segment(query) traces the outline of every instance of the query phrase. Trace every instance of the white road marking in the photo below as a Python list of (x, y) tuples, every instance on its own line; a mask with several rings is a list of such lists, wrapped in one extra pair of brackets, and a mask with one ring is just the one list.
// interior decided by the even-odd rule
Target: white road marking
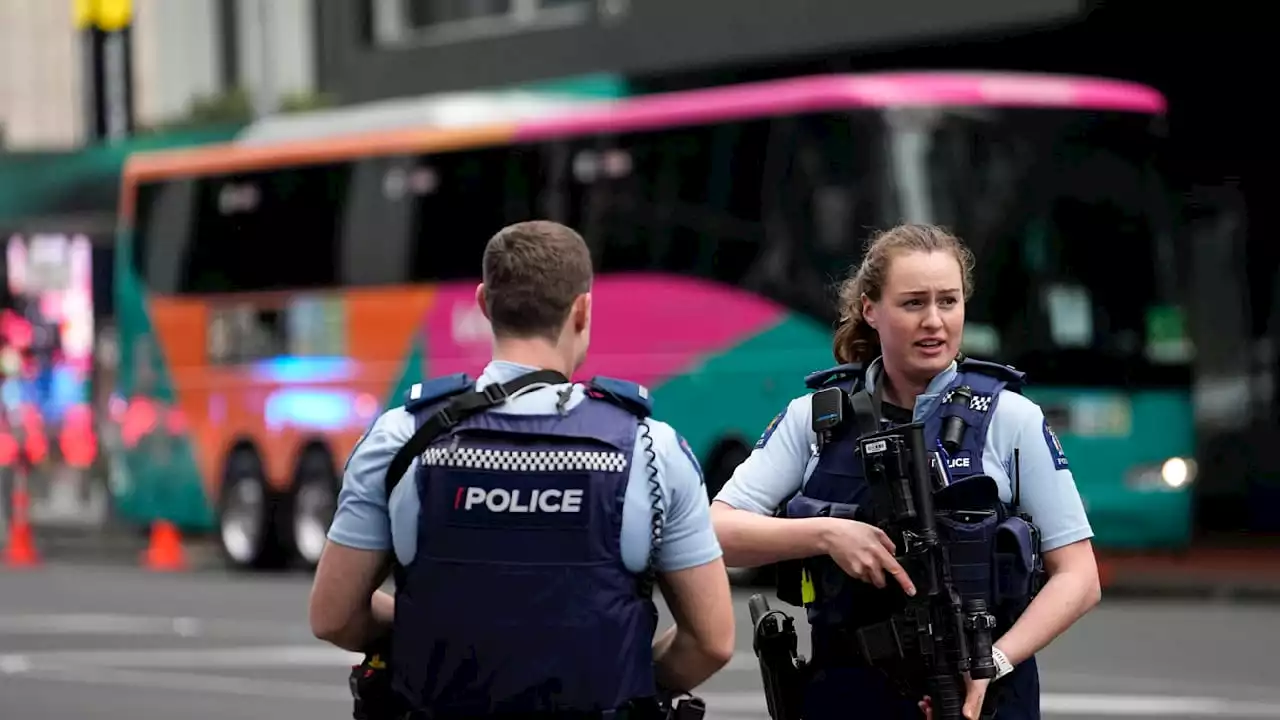
[[(349, 702), (350, 698), (341, 676), (328, 684), (200, 674), (201, 669), (308, 667), (341, 669), (359, 661), (360, 656), (315, 642), (305, 645), (281, 645), (196, 649), (116, 650), (64, 650), (0, 654), (0, 675), (20, 676), (24, 679), (261, 697)], [(1045, 692), (1040, 700), (1043, 713), (1054, 715), (1129, 717), (1195, 717), (1280, 718), (1280, 700), (1264, 688), (1203, 685), (1203, 693), (1195, 682), (1107, 676), (1108, 684), (1121, 692), (1141, 687), (1149, 693)], [(95, 614), (31, 615), (0, 615), (0, 635), (169, 635), (181, 637), (280, 637), (282, 630), (287, 634), (304, 634), (306, 628), (289, 624), (165, 617)], [(737, 692), (704, 691), (709, 720), (762, 720), (767, 717), (763, 696), (755, 689)], [(759, 664), (751, 652), (737, 652), (724, 670), (732, 672), (756, 672)], [(1055, 678), (1101, 687), (1102, 683), (1085, 683), (1096, 677), (1066, 672), (1050, 674), (1050, 683)], [(1171, 692), (1176, 688), (1191, 695), (1157, 694), (1167, 686)]]
[[(25, 673), (23, 678), (86, 684), (123, 686), (144, 689), (196, 692), (328, 702), (343, 702), (351, 700), (342, 683), (325, 684), (284, 681), (275, 682), (188, 673), (164, 672), (69, 666), (62, 668), (44, 668)], [(1106, 695), (1047, 693), (1041, 699), (1042, 711), (1047, 714), (1084, 716), (1280, 718), (1280, 703), (1251, 703), (1220, 698), (1135, 695)], [(763, 699), (758, 691), (706, 692), (700, 694), (707, 703), (709, 719), (728, 720), (732, 718), (765, 718), (766, 712)]]
[[(1168, 717), (1226, 717), (1249, 718), (1280, 718), (1280, 702), (1251, 702), (1209, 697), (1190, 697), (1145, 695), (1053, 693), (1042, 693), (1041, 710), (1047, 714), (1089, 716)], [(766, 712), (763, 697), (757, 692), (707, 692), (699, 694), (707, 703), (709, 716), (712, 711), (734, 713)]]
[(99, 614), (64, 614), (58, 615), (18, 614), (14, 615), (0, 615), (0, 635), (105, 635), (156, 634), (195, 637), (203, 634), (204, 628), (202, 621), (192, 618), (172, 617), (174, 618)]
[(1192, 678), (1158, 678), (1124, 675), (1105, 675), (1052, 670), (1041, 677), (1042, 685), (1052, 685), (1054, 690), (1068, 693), (1081, 692), (1106, 695), (1111, 693), (1153, 695), (1178, 694), (1215, 697), (1227, 696), (1235, 699), (1271, 703), (1280, 703), (1280, 687), (1216, 681), (1203, 681)]
[(132, 615), (83, 613), (79, 614), (0, 614), (0, 636), (107, 635), (151, 635), (195, 638), (200, 637), (256, 638), (271, 637), (311, 637), (306, 625), (275, 622)]
[(155, 669), (273, 668), (286, 666), (343, 668), (359, 662), (363, 655), (317, 644), (306, 646), (274, 646), (197, 649), (126, 650), (80, 650), (19, 653), (0, 655), (0, 671), (9, 663), (20, 662), (31, 668), (89, 667), (106, 668)]
[(97, 685), (123, 686), (143, 689), (199, 692), (269, 698), (280, 698), (331, 702), (344, 700), (350, 702), (352, 697), (341, 677), (331, 684), (307, 683), (291, 681), (268, 681), (237, 677), (201, 675), (192, 673), (162, 672), (105, 668), (67, 666), (35, 669), (22, 675), (24, 680), (33, 679)]
[(1249, 718), (1280, 718), (1280, 703), (1240, 701), (1224, 698), (1145, 695), (1093, 694), (1078, 694), (1044, 693), (1041, 700), (1043, 712), (1076, 715), (1125, 716), (1138, 717), (1226, 717)]
[[(273, 658), (273, 665), (315, 666), (348, 663), (350, 654), (313, 648), (266, 648), (266, 654), (248, 649), (184, 651), (182, 656), (166, 651), (119, 652), (104, 654), (92, 652), (0, 656), (0, 671), (27, 679), (165, 690), (324, 701), (348, 700), (347, 690), (337, 678), (332, 684), (264, 680), (152, 669), (162, 667), (220, 667), (240, 665), (243, 653), (258, 652), (259, 659)], [(1043, 693), (1040, 706), (1046, 714), (1086, 716), (1280, 718), (1280, 702), (1253, 702), (1214, 697), (1186, 697), (1163, 695), (1064, 693)], [(764, 718), (764, 700), (758, 690), (736, 692), (707, 691), (699, 694), (707, 701), (709, 717), (726, 720), (733, 716)], [(66, 664), (50, 662), (55, 656)], [(78, 659), (85, 662), (65, 662)]]
[[(343, 667), (358, 663), (363, 656), (317, 643), (308, 645), (243, 646), (230, 648), (90, 650), (41, 651), (0, 654), (0, 673), (6, 662), (22, 662), (28, 665), (49, 666), (78, 666), (173, 669), (230, 668), (272, 668), (286, 665), (300, 667)], [(752, 653), (736, 653), (722, 672), (758, 672), (757, 658)]]
[[(359, 662), (363, 656), (317, 643), (312, 645), (246, 646), (228, 648), (182, 649), (72, 650), (25, 652), (0, 654), (0, 672), (5, 672), (5, 667), (19, 664), (23, 667), (46, 667), (81, 666), (145, 669), (271, 668), (284, 666), (305, 667), (346, 667)], [(759, 669), (755, 656), (747, 653), (736, 653), (724, 670), (728, 672), (755, 672)]]

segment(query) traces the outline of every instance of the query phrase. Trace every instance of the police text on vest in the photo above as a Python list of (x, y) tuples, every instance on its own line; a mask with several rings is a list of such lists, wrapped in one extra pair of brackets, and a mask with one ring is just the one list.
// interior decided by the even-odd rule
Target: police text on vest
[(532, 512), (559, 513), (577, 513), (581, 511), (583, 489), (534, 489), (526, 491), (518, 489), (512, 490), (501, 488), (488, 489), (477, 487), (459, 488), (458, 497), (455, 501), (455, 508), (461, 505), (463, 510), (470, 510), (481, 505), (491, 512), (528, 513)]

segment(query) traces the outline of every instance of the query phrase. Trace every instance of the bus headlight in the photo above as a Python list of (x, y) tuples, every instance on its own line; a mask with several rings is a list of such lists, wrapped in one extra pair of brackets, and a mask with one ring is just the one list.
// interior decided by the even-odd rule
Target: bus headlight
[(1193, 480), (1195, 471), (1194, 462), (1175, 457), (1165, 461), (1161, 468), (1161, 480), (1172, 489), (1182, 488)]
[(1134, 467), (1127, 473), (1126, 484), (1132, 489), (1146, 491), (1181, 490), (1195, 481), (1198, 468), (1194, 459), (1178, 457), (1172, 457), (1162, 463)]

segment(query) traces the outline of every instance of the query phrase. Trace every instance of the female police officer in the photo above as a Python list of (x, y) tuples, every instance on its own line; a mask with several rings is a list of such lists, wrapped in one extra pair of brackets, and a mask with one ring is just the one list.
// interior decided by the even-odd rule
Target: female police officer
[[(1012, 503), (1015, 456), (1018, 463), (1020, 509), (1030, 515), (1040, 532), (1046, 582), (1028, 605), (1019, 606), (1016, 621), (996, 628), (992, 661), (997, 669), (996, 680), (966, 680), (963, 716), (977, 719), (992, 681), (992, 702), (1000, 718), (1039, 718), (1039, 684), (1034, 655), (1100, 601), (1099, 580), (1090, 541), (1092, 534), (1063, 452), (1038, 405), (1005, 387), (1017, 387), (1022, 375), (1005, 366), (957, 359), (964, 324), (965, 302), (972, 289), (973, 257), (957, 238), (932, 225), (903, 225), (881, 233), (869, 246), (862, 263), (840, 289), (842, 320), (833, 340), (836, 361), (866, 366), (861, 386), (880, 400), (881, 421), (892, 425), (925, 421), (928, 446), (938, 444), (939, 420), (958, 388), (970, 395), (968, 440), (947, 460), (953, 479), (980, 472), (995, 480), (1002, 502)], [(860, 461), (854, 458), (853, 444), (819, 443), (811, 424), (811, 394), (794, 399), (768, 426), (749, 458), (740, 465), (713, 503), (712, 517), (729, 566), (748, 567), (797, 559), (820, 559), (841, 579), (831, 560), (849, 576), (883, 589), (889, 581), (914, 596), (913, 583), (894, 558), (894, 543), (878, 527), (825, 513), (799, 518), (789, 508), (800, 496), (850, 503), (863, 496)], [(861, 588), (857, 607), (809, 607), (815, 671), (804, 694), (804, 720), (836, 717), (917, 718), (929, 703), (901, 696), (888, 675), (872, 671), (852, 653), (827, 655), (829, 622), (860, 626), (858, 616), (884, 592), (844, 579)], [(852, 373), (836, 371), (809, 376), (809, 387), (835, 384)], [(774, 517), (775, 510), (789, 499), (787, 517)]]

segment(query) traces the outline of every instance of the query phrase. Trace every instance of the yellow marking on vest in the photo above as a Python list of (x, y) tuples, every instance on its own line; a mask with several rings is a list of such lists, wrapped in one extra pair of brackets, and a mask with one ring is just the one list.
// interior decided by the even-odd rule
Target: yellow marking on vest
[(802, 603), (806, 605), (813, 603), (816, 599), (816, 592), (810, 575), (807, 569), (802, 571), (801, 582), (801, 595)]
[(382, 660), (380, 655), (375, 655), (370, 658), (369, 663), (369, 667), (380, 670), (386, 668), (386, 664)]

